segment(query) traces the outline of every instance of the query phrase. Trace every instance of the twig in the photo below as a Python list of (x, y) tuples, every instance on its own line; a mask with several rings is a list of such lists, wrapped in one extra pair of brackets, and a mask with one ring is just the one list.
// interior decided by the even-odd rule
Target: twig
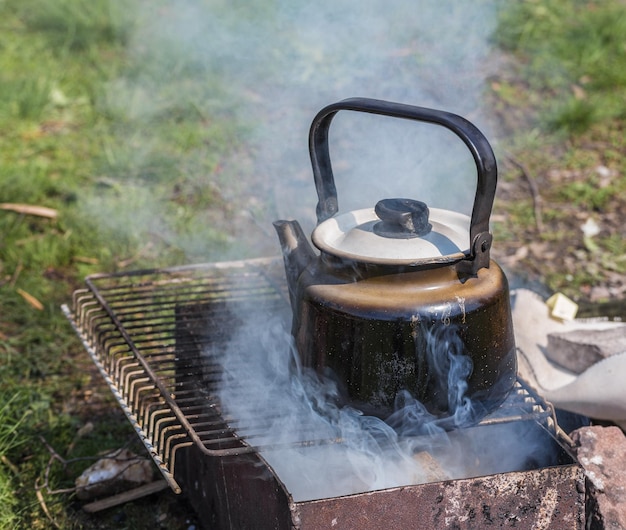
[(25, 215), (30, 215), (55, 219), (58, 215), (58, 211), (54, 209), (42, 206), (25, 204), (7, 203), (0, 203), (0, 209), (11, 211)]
[(535, 182), (527, 168), (524, 164), (509, 153), (506, 154), (507, 159), (521, 171), (522, 175), (528, 184), (532, 196), (533, 206), (536, 228), (539, 234), (543, 233), (544, 229), (542, 218), (542, 199), (539, 193), (539, 191)]
[(38, 485), (36, 479), (35, 486), (35, 490), (37, 499), (43, 511), (47, 517), (54, 526), (56, 528), (60, 529), (60, 527), (57, 523), (52, 516), (49, 511), (42, 493), (41, 494), (41, 489)]
[(9, 283), (10, 287), (14, 287), (23, 269), (23, 263), (21, 259), (20, 259), (13, 274)]
[(89, 513), (93, 513), (119, 505), (128, 502), (132, 501), (163, 490), (169, 488), (167, 481), (161, 479), (156, 481), (149, 483), (127, 491), (101, 500), (92, 502), (84, 505), (83, 510)]
[(20, 478), (20, 473), (18, 467), (9, 460), (5, 455), (1, 455), (0, 457), (0, 461), (18, 478)]
[(29, 293), (23, 290), (24, 289), (17, 288), (16, 291), (30, 306), (39, 311), (43, 311), (44, 307), (42, 303), (35, 297)]
[[(40, 435), (40, 439), (44, 445), (45, 445), (51, 456), (50, 457), (44, 473), (44, 484), (39, 488), (45, 488), (49, 494), (70, 493), (76, 491), (76, 487), (62, 489), (58, 490), (51, 490), (49, 483), (49, 477), (53, 462), (57, 459), (65, 468), (70, 461), (66, 460), (41, 436)], [(72, 461), (78, 460), (77, 458)]]
[(51, 446), (43, 436), (39, 436), (40, 440), (45, 446), (53, 459), (59, 460), (63, 465), (67, 465), (67, 461)]

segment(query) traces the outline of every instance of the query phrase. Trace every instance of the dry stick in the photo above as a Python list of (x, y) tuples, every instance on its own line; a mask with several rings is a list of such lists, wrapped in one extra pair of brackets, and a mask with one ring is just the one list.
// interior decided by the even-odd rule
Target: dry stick
[(49, 511), (46, 503), (42, 493), (41, 494), (41, 489), (38, 485), (36, 479), (35, 486), (35, 490), (37, 499), (43, 511), (47, 517), (54, 526), (56, 528), (60, 529), (60, 527), (54, 519)]
[(0, 210), (9, 210), (24, 215), (33, 215), (53, 219), (58, 216), (58, 211), (54, 209), (36, 205), (10, 203), (0, 203)]
[(44, 311), (44, 306), (36, 297), (25, 291), (23, 289), (17, 288), (16, 291), (30, 306), (39, 311)]
[(533, 202), (533, 206), (536, 228), (540, 235), (544, 229), (543, 225), (541, 207), (542, 205), (542, 199), (539, 193), (539, 191), (535, 182), (524, 164), (507, 152), (506, 156), (510, 162), (516, 166), (521, 171), (522, 175), (528, 184), (531, 194)]
[[(20, 472), (17, 466), (10, 461), (5, 455), (1, 455), (0, 460), (5, 466), (9, 468), (12, 473), (18, 478), (20, 478)], [(0, 338), (2, 338), (2, 334), (0, 332)]]
[(20, 259), (12, 276), (9, 285), (12, 287), (14, 287), (23, 269), (23, 263), (21, 259)]
[(50, 453), (50, 457), (44, 473), (44, 485), (38, 486), (37, 493), (39, 497), (39, 489), (45, 488), (49, 494), (68, 493), (76, 491), (77, 487), (68, 488), (57, 490), (52, 490), (49, 485), (49, 477), (53, 462), (57, 460), (65, 467), (70, 462), (65, 459), (47, 442), (43, 436), (39, 436), (40, 440), (46, 447)]
[(169, 488), (167, 481), (161, 479), (110, 497), (83, 505), (83, 510), (89, 513), (93, 513), (144, 497), (146, 496), (163, 490)]

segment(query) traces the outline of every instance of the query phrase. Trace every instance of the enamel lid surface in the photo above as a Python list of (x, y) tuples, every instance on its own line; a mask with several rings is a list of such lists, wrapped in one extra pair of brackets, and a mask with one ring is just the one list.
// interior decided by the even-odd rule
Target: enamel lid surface
[(381, 222), (374, 208), (366, 208), (334, 216), (320, 223), (312, 232), (312, 241), (317, 248), (336, 257), (362, 262), (383, 265), (421, 265), (456, 262), (464, 258), (469, 248), (469, 238), (470, 218), (462, 213), (430, 207), (428, 221), (433, 228), (423, 236), (406, 238), (390, 237), (376, 233), (374, 227)]

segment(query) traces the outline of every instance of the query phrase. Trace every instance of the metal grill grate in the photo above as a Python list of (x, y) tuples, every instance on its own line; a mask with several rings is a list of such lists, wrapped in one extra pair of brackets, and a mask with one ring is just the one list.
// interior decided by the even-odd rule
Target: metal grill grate
[[(210, 358), (202, 355), (201, 333), (194, 334), (193, 329), (201, 330), (207, 320), (213, 322), (213, 333), (204, 332), (204, 341), (220, 343), (222, 330), (229, 325), (228, 318), (219, 308), (226, 302), (248, 301), (286, 307), (287, 302), (272, 274), (277, 268), (271, 258), (245, 261), (105, 275), (93, 275), (86, 279), (87, 288), (75, 291), (71, 308), (64, 306), (64, 311), (94, 362), (160, 470), (174, 491), (181, 492), (174, 478), (175, 455), (178, 449), (195, 444), (213, 457), (253, 451), (219, 415), (219, 405), (213, 391), (217, 382)], [(185, 326), (193, 328), (186, 334), (177, 323), (189, 307), (206, 307), (202, 316), (193, 315), (185, 319)]]
[[(91, 357), (160, 470), (174, 491), (182, 491), (174, 476), (177, 450), (194, 444), (206, 455), (217, 457), (253, 452), (259, 449), (237, 435), (238, 420), (221, 415), (217, 394), (221, 371), (215, 357), (226, 346), (237, 317), (232, 304), (260, 307), (269, 313), (290, 315), (281, 259), (261, 258), (252, 260), (93, 276), (86, 278), (87, 288), (74, 292), (72, 306), (63, 309)], [(483, 420), (480, 425), (485, 425), (530, 419), (561, 436), (551, 407), (519, 380), (511, 395), (500, 409)], [(259, 417), (258, 424), (245, 426), (248, 433), (264, 428), (269, 418)], [(315, 443), (313, 438), (298, 443)]]

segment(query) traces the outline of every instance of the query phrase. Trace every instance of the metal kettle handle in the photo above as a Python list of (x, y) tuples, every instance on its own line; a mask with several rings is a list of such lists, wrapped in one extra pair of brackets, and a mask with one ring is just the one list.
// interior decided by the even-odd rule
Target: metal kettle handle
[(367, 98), (349, 98), (327, 106), (317, 113), (312, 122), (309, 137), (309, 148), (315, 183), (319, 201), (316, 209), (318, 224), (332, 216), (338, 211), (337, 193), (330, 159), (328, 134), (331, 121), (339, 110), (349, 110), (425, 122), (443, 126), (457, 135), (465, 144), (471, 152), (477, 168), (477, 186), (471, 218), (470, 229), (470, 248), (468, 258), (460, 268), (467, 272), (475, 274), (480, 268), (489, 266), (489, 253), (492, 237), (489, 231), (489, 220), (495, 196), (497, 177), (497, 166), (495, 156), (489, 142), (477, 127), (461, 116), (443, 111), (404, 104)]

